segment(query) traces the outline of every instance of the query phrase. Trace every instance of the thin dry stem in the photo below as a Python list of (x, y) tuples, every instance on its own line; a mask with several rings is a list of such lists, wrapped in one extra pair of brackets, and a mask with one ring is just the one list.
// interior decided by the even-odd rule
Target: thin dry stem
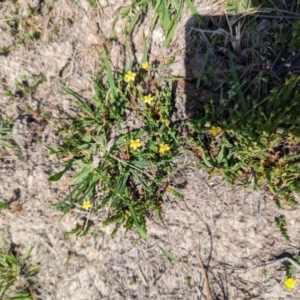
[(212, 300), (211, 292), (210, 289), (209, 285), (208, 280), (205, 269), (203, 265), (203, 263), (200, 255), (196, 248), (194, 241), (192, 239), (192, 245), (197, 258), (199, 264), (201, 269), (203, 278), (205, 283), (206, 299), (207, 300)]

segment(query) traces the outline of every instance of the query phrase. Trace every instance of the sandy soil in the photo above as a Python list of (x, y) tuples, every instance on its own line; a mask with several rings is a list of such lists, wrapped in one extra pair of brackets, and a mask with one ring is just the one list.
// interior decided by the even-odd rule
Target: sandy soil
[[(92, 8), (88, 2), (63, 0), (51, 1), (21, 0), (17, 2), (0, 2), (0, 20), (6, 20), (13, 12), (25, 17), (28, 4), (39, 11), (32, 20), (39, 33), (39, 38), (33, 41), (25, 40), (22, 29), (13, 34), (7, 22), (0, 21), (0, 49), (8, 49), (7, 53), (0, 56), (0, 91), (1, 115), (10, 117), (14, 120), (13, 139), (22, 151), (25, 161), (19, 161), (13, 152), (3, 148), (0, 149), (0, 199), (14, 199), (11, 207), (0, 212), (0, 231), (5, 234), (7, 247), (14, 246), (18, 253), (23, 253), (34, 244), (30, 262), (41, 265), (35, 283), (36, 298), (45, 300), (140, 299), (205, 299), (206, 292), (197, 253), (201, 256), (208, 278), (213, 299), (245, 300), (250, 299), (300, 299), (300, 287), (288, 292), (284, 287), (285, 273), (282, 263), (264, 266), (264, 262), (299, 253), (300, 219), (299, 210), (287, 209), (279, 212), (264, 190), (257, 191), (239, 187), (233, 188), (221, 182), (220, 177), (209, 180), (206, 173), (186, 166), (185, 157), (178, 163), (180, 170), (174, 177), (174, 182), (185, 198), (183, 202), (167, 194), (163, 208), (164, 222), (159, 221), (155, 215), (149, 217), (147, 226), (149, 235), (156, 243), (145, 243), (135, 231), (125, 234), (121, 229), (113, 239), (110, 234), (114, 228), (102, 226), (102, 222), (108, 212), (104, 210), (90, 218), (94, 223), (94, 233), (77, 239), (75, 235), (67, 238), (64, 233), (73, 229), (85, 216), (83, 212), (75, 209), (65, 217), (50, 205), (59, 202), (69, 189), (62, 183), (49, 183), (46, 179), (60, 169), (53, 164), (57, 160), (49, 156), (45, 144), (57, 144), (61, 138), (52, 131), (61, 116), (75, 116), (78, 110), (74, 104), (74, 100), (61, 89), (59, 82), (64, 80), (68, 86), (87, 99), (92, 91), (92, 78), (96, 73), (100, 63), (99, 55), (104, 39), (111, 36), (114, 22), (118, 41), (111, 42), (110, 54), (115, 68), (122, 68), (124, 61), (124, 20), (115, 18), (126, 1), (100, 0), (98, 8)], [(172, 67), (174, 75), (185, 76), (185, 23), (191, 18), (187, 11), (171, 45), (168, 49), (160, 47), (163, 40), (162, 30), (158, 25), (153, 34), (150, 59), (164, 62), (171, 55), (176, 57), (176, 64)], [(136, 60), (142, 59), (142, 33), (149, 34), (149, 16), (134, 31), (131, 43)], [(286, 216), (291, 242), (287, 242), (278, 233), (273, 219), (280, 214)], [(19, 95), (15, 82), (25, 80), (30, 86), (42, 74), (46, 80), (26, 95)], [(180, 265), (171, 262), (163, 254), (158, 245), (170, 252), (181, 261)], [(177, 103), (179, 112), (184, 97), (178, 94)], [(10, 98), (3, 95), (8, 89), (16, 95)], [(199, 10), (207, 8), (202, 1), (197, 1)], [(213, 5), (221, 5), (220, 1), (212, 1)], [(201, 57), (194, 57), (197, 61), (201, 63)], [(16, 43), (17, 37), (22, 42)]]

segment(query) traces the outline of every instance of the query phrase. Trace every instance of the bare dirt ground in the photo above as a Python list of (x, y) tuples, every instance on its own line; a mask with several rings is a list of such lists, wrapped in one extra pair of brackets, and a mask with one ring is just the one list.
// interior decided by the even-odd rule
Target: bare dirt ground
[[(16, 2), (0, 2), (0, 49), (7, 49), (7, 53), (0, 55), (0, 108), (2, 116), (9, 116), (14, 120), (13, 139), (22, 151), (25, 161), (20, 161), (12, 151), (2, 148), (0, 152), (0, 199), (15, 199), (11, 207), (0, 212), (0, 231), (5, 234), (7, 247), (13, 246), (19, 254), (35, 245), (29, 262), (41, 265), (35, 283), (36, 299), (86, 300), (99, 299), (205, 299), (206, 291), (196, 252), (200, 254), (207, 274), (213, 299), (245, 300), (250, 299), (300, 299), (300, 288), (289, 291), (284, 288), (285, 273), (283, 264), (264, 265), (264, 263), (282, 257), (299, 253), (300, 221), (299, 210), (287, 209), (280, 212), (286, 217), (292, 242), (288, 243), (276, 230), (274, 219), (279, 212), (264, 190), (257, 191), (238, 187), (233, 188), (223, 183), (219, 177), (209, 180), (204, 172), (186, 166), (184, 157), (180, 162), (180, 171), (174, 175), (174, 182), (185, 197), (185, 202), (168, 195), (163, 206), (163, 223), (154, 215), (149, 217), (147, 226), (149, 235), (155, 242), (180, 260), (181, 265), (170, 262), (157, 245), (143, 242), (135, 231), (125, 234), (121, 229), (113, 239), (110, 234), (114, 228), (102, 226), (102, 222), (107, 214), (105, 210), (90, 218), (94, 223), (94, 233), (80, 238), (75, 236), (65, 237), (64, 233), (73, 229), (85, 215), (78, 209), (65, 216), (50, 205), (59, 202), (67, 192), (67, 187), (62, 183), (49, 183), (46, 179), (60, 169), (52, 164), (57, 160), (49, 156), (45, 144), (57, 145), (59, 138), (53, 131), (53, 124), (58, 122), (61, 116), (75, 116), (78, 110), (74, 104), (74, 100), (61, 89), (59, 81), (63, 80), (71, 88), (87, 99), (92, 91), (92, 79), (99, 69), (101, 46), (106, 38), (111, 36), (114, 22), (118, 41), (111, 42), (111, 59), (115, 68), (122, 68), (125, 38), (122, 34), (125, 20), (115, 18), (126, 1), (100, 0), (98, 8), (92, 8), (88, 2), (63, 0), (51, 1), (23, 1)], [(158, 25), (153, 34), (150, 59), (163, 62), (171, 55), (175, 56), (177, 63), (172, 67), (174, 75), (185, 76), (185, 23), (191, 16), (186, 12), (173, 43), (168, 49), (160, 48), (164, 37)], [(39, 13), (19, 27), (16, 33), (12, 33), (7, 20), (14, 10), (20, 16), (25, 16), (28, 5), (37, 9)], [(132, 41), (137, 59), (141, 59), (143, 34), (149, 34), (149, 21), (147, 17), (135, 30)], [(46, 80), (35, 90), (21, 96), (16, 86), (22, 75), (26, 75), (26, 81), (30, 84), (42, 74)], [(32, 42), (23, 38), (27, 27), (35, 26), (40, 36)], [(209, 6), (198, 0), (197, 8), (205, 10)], [(10, 98), (3, 96), (8, 89), (16, 95)], [(177, 105), (179, 111), (184, 97), (178, 96)], [(22, 42), (16, 43), (17, 38)]]

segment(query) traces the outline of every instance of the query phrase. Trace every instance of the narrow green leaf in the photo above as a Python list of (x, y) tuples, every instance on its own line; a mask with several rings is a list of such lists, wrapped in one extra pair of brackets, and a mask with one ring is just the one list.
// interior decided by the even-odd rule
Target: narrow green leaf
[(166, 4), (166, 0), (161, 0), (155, 11), (157, 14), (159, 18), (165, 33), (167, 32), (168, 28), (169, 25), (171, 20), (170, 17), (167, 2)]
[(118, 91), (115, 85), (115, 84), (112, 72), (110, 65), (110, 64), (107, 53), (104, 47), (103, 48), (103, 59), (106, 70), (107, 75), (109, 83), (111, 93), (113, 98), (116, 99), (117, 99), (118, 95)]
[(1, 145), (8, 148), (13, 148), (13, 145), (8, 142), (4, 141), (5, 140), (0, 140), (0, 145)]
[(128, 205), (129, 209), (131, 213), (132, 219), (133, 217), (133, 221), (141, 237), (145, 239), (146, 241), (150, 242), (152, 241), (150, 237), (146, 234), (145, 230), (141, 227), (138, 221), (132, 205), (131, 203), (129, 204)]
[(169, 45), (173, 37), (174, 33), (177, 28), (177, 26), (182, 16), (183, 8), (183, 2), (182, 0), (179, 9), (178, 7), (177, 13), (175, 17), (170, 23), (169, 29), (166, 35), (165, 42), (164, 40), (163, 46), (166, 47)]
[(21, 259), (23, 263), (24, 262), (29, 258), (29, 257), (33, 248), (35, 245), (32, 245), (34, 246), (30, 246), (32, 247), (24, 253)]
[(129, 161), (130, 164), (135, 166), (139, 168), (147, 168), (155, 165), (154, 164), (152, 161), (133, 160), (135, 161)]
[(144, 9), (146, 8), (142, 7), (136, 12), (135, 12), (134, 16), (131, 20), (127, 27), (127, 34), (130, 34), (132, 31), (137, 22), (144, 11)]
[(129, 170), (132, 175), (141, 183), (146, 190), (149, 190), (149, 186), (147, 184), (142, 178), (136, 171), (137, 170), (131, 169)]
[(23, 293), (19, 293), (15, 295), (8, 297), (7, 300), (15, 300), (19, 299), (24, 300), (30, 300), (32, 299), (30, 295), (31, 294), (29, 294), (25, 292)]
[(145, 37), (143, 33), (143, 50), (142, 63), (147, 62), (148, 60), (148, 49), (147, 45), (148, 43), (148, 39), (145, 38)]
[(196, 8), (191, 0), (185, 0), (185, 1), (187, 5), (191, 11), (193, 15), (197, 20), (200, 24), (202, 29), (208, 30), (208, 27), (206, 23), (202, 18)]
[(123, 174), (119, 176), (118, 181), (115, 187), (111, 197), (112, 201), (111, 205), (114, 206), (116, 202), (120, 199), (120, 195), (123, 195), (126, 187), (126, 185), (129, 175), (127, 172), (124, 172)]
[(91, 165), (85, 170), (83, 170), (79, 171), (71, 181), (70, 184), (71, 185), (75, 184), (84, 179), (92, 172), (93, 168), (93, 166)]
[(233, 60), (232, 54), (230, 49), (228, 47), (228, 51), (229, 65), (234, 84), (238, 86), (238, 90), (237, 90), (239, 98), (240, 103), (244, 112), (244, 113), (248, 111), (248, 107), (244, 96), (242, 91), (236, 70)]
[(60, 172), (56, 174), (49, 177), (48, 180), (49, 181), (53, 182), (56, 181), (60, 180), (61, 178), (64, 174), (66, 172), (72, 167), (72, 162), (70, 162), (63, 171)]
[(218, 154), (217, 157), (217, 161), (219, 165), (223, 160), (225, 156), (225, 146), (223, 145), (222, 144), (221, 149)]
[(93, 112), (89, 105), (87, 104), (83, 98), (82, 98), (75, 92), (69, 88), (64, 84), (61, 81), (61, 85), (64, 91), (73, 96), (78, 102), (78, 104), (83, 110), (85, 112), (89, 115), (92, 116), (94, 116)]
[(157, 245), (166, 257), (168, 258), (173, 262), (177, 264), (181, 264), (179, 260), (172, 255), (172, 254), (161, 247)]
[(132, 7), (133, 6), (130, 5), (123, 7), (120, 12), (121, 17), (124, 17), (128, 15)]
[(202, 158), (204, 162), (204, 163), (207, 167), (212, 168), (214, 167), (208, 160), (205, 155), (203, 151), (202, 152)]

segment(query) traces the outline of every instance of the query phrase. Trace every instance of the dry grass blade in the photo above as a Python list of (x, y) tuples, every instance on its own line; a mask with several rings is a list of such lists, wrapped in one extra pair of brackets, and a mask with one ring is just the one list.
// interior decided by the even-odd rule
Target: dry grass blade
[(207, 300), (212, 300), (212, 298), (210, 289), (208, 280), (205, 269), (203, 265), (201, 257), (198, 251), (197, 252), (196, 246), (193, 240), (192, 239), (192, 243), (193, 249), (195, 253), (196, 257), (201, 269), (203, 278), (205, 283), (206, 299)]

